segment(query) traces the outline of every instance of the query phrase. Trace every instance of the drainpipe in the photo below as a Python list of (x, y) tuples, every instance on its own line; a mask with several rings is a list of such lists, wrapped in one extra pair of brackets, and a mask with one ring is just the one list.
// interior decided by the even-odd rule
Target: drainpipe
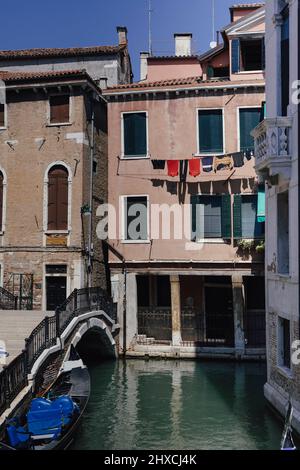
[[(298, 316), (300, 322), (300, 285), (299, 281), (300, 277), (300, 263), (299, 259), (300, 247), (300, 188), (299, 184), (300, 180), (300, 172), (299, 155), (300, 133), (300, 114), (299, 116), (300, 108), (300, 102), (298, 98), (298, 116), (297, 114), (298, 122), (297, 148), (298, 160), (298, 286), (299, 290), (298, 297), (298, 304), (299, 302), (298, 309), (299, 307)], [(298, 52), (298, 80), (300, 80), (300, 50), (299, 46), (300, 36), (300, 6), (298, 1), (298, 38), (297, 42)]]
[(91, 104), (92, 108), (91, 121), (91, 125), (90, 148), (90, 179), (89, 202), (89, 217), (88, 240), (88, 248), (87, 253), (88, 257), (87, 276), (87, 281), (88, 287), (92, 287), (92, 268), (93, 248), (92, 233), (93, 225), (92, 227), (93, 205), (93, 170), (94, 148), (94, 125), (95, 121), (94, 106), (94, 97), (92, 94)]

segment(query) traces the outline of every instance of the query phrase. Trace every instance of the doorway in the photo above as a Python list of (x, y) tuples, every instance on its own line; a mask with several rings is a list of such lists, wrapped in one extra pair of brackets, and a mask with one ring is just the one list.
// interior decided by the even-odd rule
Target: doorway
[(229, 277), (228, 284), (225, 275), (221, 282), (216, 279), (215, 282), (211, 283), (205, 285), (205, 312), (206, 334), (206, 339), (207, 345), (212, 345), (222, 347), (234, 347), (234, 320), (233, 309), (232, 288)]
[(46, 276), (46, 307), (47, 311), (53, 311), (59, 306), (66, 300), (67, 288), (67, 276), (62, 277), (52, 276)]

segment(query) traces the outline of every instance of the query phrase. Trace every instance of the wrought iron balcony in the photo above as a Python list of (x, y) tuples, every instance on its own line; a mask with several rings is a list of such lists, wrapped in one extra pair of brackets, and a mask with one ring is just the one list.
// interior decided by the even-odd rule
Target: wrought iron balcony
[(278, 117), (276, 118), (268, 118), (261, 122), (251, 133), (254, 138), (255, 144), (255, 168), (258, 173), (265, 178), (272, 177), (278, 175), (284, 178), (290, 179), (291, 163), (291, 136), (292, 118), (286, 117)]

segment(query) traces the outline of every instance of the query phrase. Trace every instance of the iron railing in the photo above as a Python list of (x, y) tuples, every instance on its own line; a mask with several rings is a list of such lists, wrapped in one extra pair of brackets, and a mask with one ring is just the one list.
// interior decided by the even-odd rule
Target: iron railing
[(34, 329), (30, 335), (25, 341), (25, 349), (8, 366), (4, 367), (0, 375), (0, 414), (8, 407), (19, 393), (28, 383), (28, 375), (31, 371), (34, 363), (42, 353), (42, 352), (55, 344), (72, 320), (74, 318), (85, 313), (103, 310), (107, 315), (107, 321), (111, 323), (111, 327), (117, 320), (117, 306), (102, 288), (90, 288), (75, 290), (72, 293), (64, 303), (56, 309), (54, 317), (45, 317)]
[(18, 307), (18, 298), (10, 292), (4, 288), (0, 286), (0, 310), (16, 310)]
[(138, 335), (145, 335), (158, 341), (160, 340), (165, 341), (172, 341), (172, 322), (171, 307), (138, 307)]
[(265, 310), (249, 310), (245, 312), (244, 317), (245, 344), (246, 348), (265, 348), (266, 342), (266, 329)]

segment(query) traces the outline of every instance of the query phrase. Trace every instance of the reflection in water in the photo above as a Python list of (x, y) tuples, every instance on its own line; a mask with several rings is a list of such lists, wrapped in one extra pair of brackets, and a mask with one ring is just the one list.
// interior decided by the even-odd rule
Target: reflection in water
[(245, 364), (187, 361), (154, 361), (132, 360), (130, 361), (108, 362), (90, 366), (92, 385), (91, 398), (73, 446), (74, 449), (129, 449), (183, 449), (279, 449), (281, 434), (281, 427), (266, 406), (263, 394), (263, 386), (265, 382), (265, 366), (260, 364)]

